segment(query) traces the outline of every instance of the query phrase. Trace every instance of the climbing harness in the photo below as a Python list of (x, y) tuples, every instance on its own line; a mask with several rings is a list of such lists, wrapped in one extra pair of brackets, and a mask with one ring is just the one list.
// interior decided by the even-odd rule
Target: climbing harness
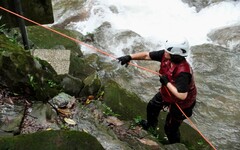
[[(95, 51), (112, 58), (112, 59), (117, 60), (117, 58), (115, 56), (101, 50), (97, 48), (85, 43), (81, 41), (66, 35), (51, 28), (38, 23), (32, 20), (18, 14), (5, 8), (1, 6), (0, 5), (0, 9), (1, 9), (20, 18), (21, 18), (32, 23), (48, 30), (64, 37), (89, 48)], [(191, 125), (205, 140), (214, 150), (216, 150), (216, 149), (212, 143), (206, 138), (196, 126), (190, 119), (190, 118), (185, 115), (187, 114), (185, 114), (177, 103), (175, 103), (176, 105), (183, 114), (187, 119)], [(138, 65), (133, 63), (129, 62), (129, 65), (134, 66), (138, 68), (154, 74), (159, 76), (163, 76), (161, 74), (157, 72), (152, 70)]]

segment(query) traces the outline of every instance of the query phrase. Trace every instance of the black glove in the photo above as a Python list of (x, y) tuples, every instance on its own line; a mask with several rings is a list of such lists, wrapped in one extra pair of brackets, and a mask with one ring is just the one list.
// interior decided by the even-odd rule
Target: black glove
[(129, 55), (125, 55), (127, 56), (123, 56), (116, 59), (120, 60), (118, 61), (121, 62), (121, 65), (125, 65), (125, 67), (127, 67), (129, 62), (132, 60), (131, 56)]
[(160, 81), (162, 84), (162, 85), (166, 86), (169, 81), (167, 77), (168, 76), (163, 76), (165, 75), (161, 76), (160, 77)]

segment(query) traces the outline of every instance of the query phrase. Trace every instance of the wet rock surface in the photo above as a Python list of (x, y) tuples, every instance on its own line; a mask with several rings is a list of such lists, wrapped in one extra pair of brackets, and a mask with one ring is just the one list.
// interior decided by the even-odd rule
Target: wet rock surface
[[(160, 149), (161, 145), (150, 135), (139, 126), (132, 126), (131, 122), (128, 122), (120, 120), (117, 117), (105, 115), (102, 106), (102, 102), (92, 99), (89, 103), (85, 100), (81, 99), (76, 100), (73, 105), (73, 97), (69, 98), (68, 96), (61, 100), (63, 102), (58, 101), (53, 104), (50, 103), (44, 104), (40, 102), (32, 102), (26, 97), (18, 96), (14, 96), (6, 89), (1, 88), (1, 95), (0, 103), (1, 101), (0, 125), (1, 129), (0, 136), (2, 137), (8, 134), (9, 136), (21, 134), (27, 134), (34, 133), (42, 131), (55, 130), (66, 130), (83, 131), (92, 135), (98, 139), (105, 149)], [(15, 124), (12, 129), (7, 130), (7, 129), (3, 127), (9, 125), (8, 121), (11, 122), (11, 119), (8, 119), (10, 115), (15, 113), (19, 115), (14, 116), (12, 120), (13, 120), (21, 116), (20, 120)], [(65, 121), (65, 118), (68, 118), (72, 120), (77, 123), (74, 125), (70, 124)], [(12, 109), (7, 112), (2, 111), (10, 108), (20, 107), (21, 112), (16, 109)], [(61, 94), (52, 99), (62, 98), (67, 95)], [(67, 107), (68, 103), (72, 103), (71, 107)], [(62, 102), (67, 103), (66, 106), (63, 106)], [(65, 111), (59, 111), (60, 108)], [(106, 144), (106, 140), (108, 141)]]
[(213, 44), (217, 44), (230, 49), (230, 52), (236, 53), (240, 52), (240, 26), (238, 25), (239, 26), (227, 27), (223, 28), (213, 31), (208, 34), (209, 38), (215, 43)]

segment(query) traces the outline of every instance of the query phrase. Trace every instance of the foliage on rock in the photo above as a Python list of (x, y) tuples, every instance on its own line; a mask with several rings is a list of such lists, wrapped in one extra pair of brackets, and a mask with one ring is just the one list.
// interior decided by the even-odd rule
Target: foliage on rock
[(36, 100), (46, 101), (57, 94), (61, 88), (60, 89), (58, 77), (56, 79), (56, 73), (52, 67), (46, 62), (32, 57), (29, 51), (25, 50), (16, 43), (12, 43), (5, 35), (1, 34), (0, 37), (0, 70), (1, 74), (0, 75), (0, 80), (1, 78), (0, 84), (8, 87), (17, 93), (22, 94), (27, 94), (33, 96)]

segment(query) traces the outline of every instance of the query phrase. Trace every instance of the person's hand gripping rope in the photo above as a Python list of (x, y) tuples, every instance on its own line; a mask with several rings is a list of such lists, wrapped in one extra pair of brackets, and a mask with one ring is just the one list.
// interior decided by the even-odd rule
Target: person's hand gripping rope
[(168, 76), (163, 75), (162, 76), (158, 76), (160, 77), (160, 81), (162, 84), (162, 85), (166, 86), (169, 81), (167, 77)]
[(132, 59), (130, 55), (125, 55), (127, 56), (124, 56), (117, 58), (120, 63), (121, 61), (121, 65), (125, 65), (125, 67), (127, 67), (129, 63)]

